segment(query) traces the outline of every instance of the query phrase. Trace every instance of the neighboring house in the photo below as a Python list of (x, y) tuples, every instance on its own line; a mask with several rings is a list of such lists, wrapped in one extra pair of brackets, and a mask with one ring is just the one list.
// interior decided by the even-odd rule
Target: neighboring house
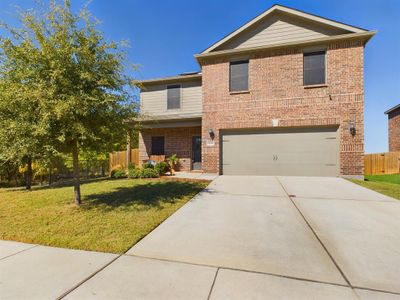
[(224, 174), (332, 176), (363, 176), (364, 136), (364, 91), (363, 76), (364, 46), (375, 32), (348, 25), (278, 5), (274, 6), (195, 56), (201, 68), (201, 72), (185, 74), (173, 77), (141, 81), (141, 119), (143, 127), (139, 139), (140, 156), (142, 161), (151, 158), (158, 160), (175, 152), (181, 160), (181, 170), (199, 170)]
[(400, 151), (400, 104), (398, 104), (384, 113), (388, 115), (388, 128), (389, 146), (389, 150), (390, 152), (395, 151)]

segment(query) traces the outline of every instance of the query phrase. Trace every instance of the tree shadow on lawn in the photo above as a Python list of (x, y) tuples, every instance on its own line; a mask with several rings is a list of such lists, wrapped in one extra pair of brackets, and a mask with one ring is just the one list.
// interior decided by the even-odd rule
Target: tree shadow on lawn
[(135, 205), (141, 205), (146, 206), (142, 209), (146, 209), (149, 207), (154, 207), (161, 208), (161, 205), (165, 203), (174, 203), (187, 196), (193, 196), (202, 190), (205, 187), (198, 183), (174, 181), (151, 181), (144, 184), (136, 184), (129, 187), (119, 187), (108, 193), (101, 193), (89, 195), (84, 197), (82, 208), (89, 209), (100, 208), (106, 210), (112, 210), (116, 208), (127, 207), (125, 208)]
[[(11, 192), (20, 191), (29, 192), (34, 191), (47, 190), (56, 189), (64, 187), (72, 187), (74, 184), (72, 180), (67, 180), (69, 181), (63, 181), (55, 182), (50, 185), (46, 184), (42, 185), (38, 185), (38, 184), (33, 185), (31, 190), (26, 190), (25, 186), (9, 187), (4, 187), (0, 186), (0, 192)], [(80, 181), (80, 185), (82, 186), (86, 184), (94, 183), (102, 181), (110, 180), (110, 178), (108, 177), (100, 177), (98, 178), (81, 179)]]

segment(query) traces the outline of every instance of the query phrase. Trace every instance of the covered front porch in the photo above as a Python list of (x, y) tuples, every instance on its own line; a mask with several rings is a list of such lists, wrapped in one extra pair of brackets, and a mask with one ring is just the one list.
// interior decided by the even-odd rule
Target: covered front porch
[(201, 171), (201, 118), (188, 120), (150, 120), (143, 121), (139, 135), (139, 162), (143, 163), (150, 159), (158, 162), (163, 161), (168, 157), (175, 154), (179, 157), (178, 171)]

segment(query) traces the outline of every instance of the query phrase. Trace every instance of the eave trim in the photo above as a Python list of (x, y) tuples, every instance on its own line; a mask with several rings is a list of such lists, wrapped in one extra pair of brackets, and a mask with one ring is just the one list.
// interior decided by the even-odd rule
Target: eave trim
[(138, 85), (143, 85), (157, 83), (166, 83), (171, 82), (188, 80), (201, 79), (202, 75), (200, 72), (199, 74), (189, 75), (181, 75), (168, 77), (160, 78), (149, 79), (136, 81)]
[(388, 114), (398, 109), (400, 109), (400, 104), (397, 105), (384, 112), (386, 114)]
[(356, 33), (366, 32), (367, 30), (357, 27), (349, 25), (329, 19), (308, 13), (295, 9), (280, 5), (273, 5), (272, 7), (262, 13), (245, 24), (229, 34), (212, 45), (199, 54), (205, 54), (210, 52), (214, 50), (218, 47), (224, 44), (258, 22), (265, 18), (269, 15), (277, 11), (302, 18), (310, 21), (319, 23), (333, 27), (345, 30)]
[(367, 31), (367, 32), (347, 34), (337, 35), (338, 36), (327, 37), (309, 40), (293, 42), (274, 44), (264, 46), (247, 48), (223, 50), (201, 54), (194, 55), (197, 61), (206, 58), (222, 56), (228, 55), (245, 54), (259, 51), (276, 49), (283, 48), (296, 47), (300, 47), (318, 44), (325, 43), (340, 41), (342, 40), (357, 39), (365, 40), (365, 44), (375, 35), (377, 31)]

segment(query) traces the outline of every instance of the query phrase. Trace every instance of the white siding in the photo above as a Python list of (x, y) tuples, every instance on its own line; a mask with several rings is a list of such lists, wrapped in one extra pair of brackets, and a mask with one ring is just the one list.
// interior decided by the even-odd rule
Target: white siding
[(182, 82), (172, 83), (175, 84), (181, 84), (182, 88), (181, 101), (181, 108), (169, 110), (167, 108), (167, 84), (148, 85), (145, 89), (143, 89), (140, 95), (141, 111), (142, 114), (150, 116), (171, 115), (178, 114), (176, 115), (202, 113), (202, 94), (201, 81), (197, 80), (197, 81)]
[(256, 47), (275, 44), (303, 41), (331, 36), (341, 34), (348, 33), (347, 31), (339, 29), (333, 28), (287, 16), (281, 14), (277, 14), (268, 18), (253, 26), (232, 40), (225, 43), (214, 50), (240, 49), (243, 48)]

